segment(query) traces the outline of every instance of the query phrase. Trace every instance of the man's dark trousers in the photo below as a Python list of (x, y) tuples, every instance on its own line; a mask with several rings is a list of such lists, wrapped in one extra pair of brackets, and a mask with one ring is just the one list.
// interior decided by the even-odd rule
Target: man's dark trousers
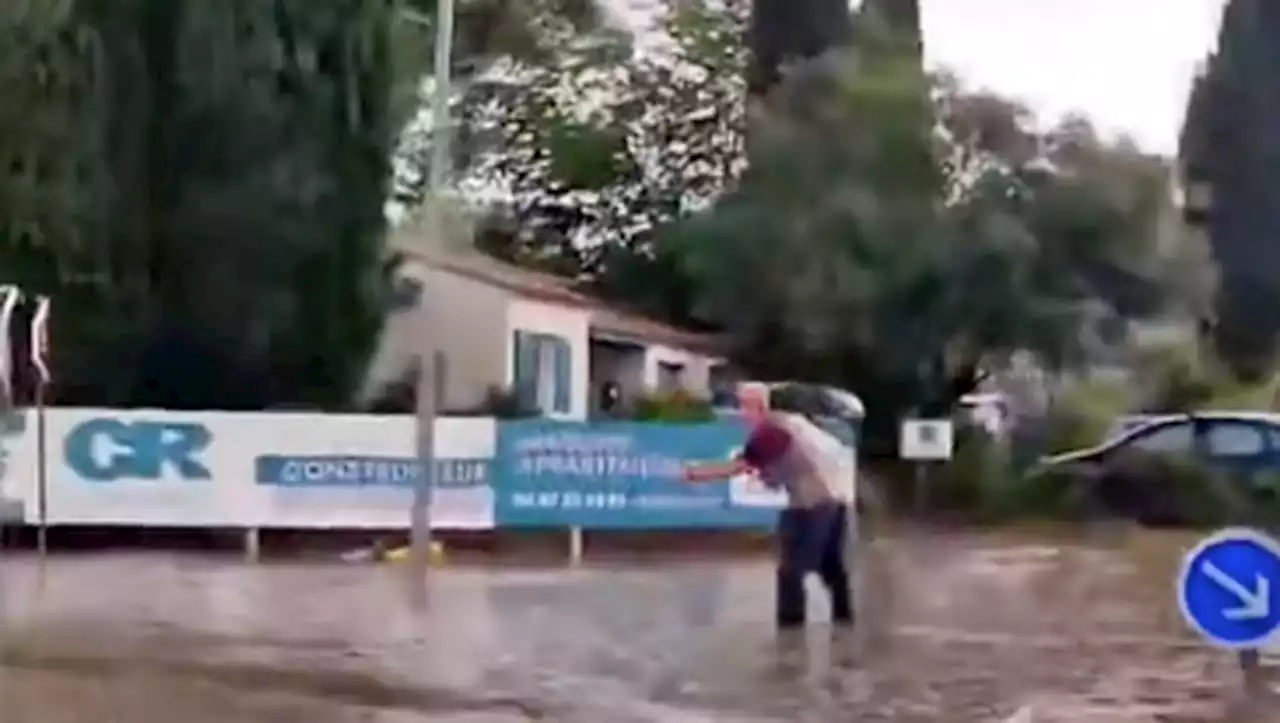
[(777, 573), (777, 592), (776, 617), (779, 628), (797, 627), (805, 624), (806, 608), (805, 575), (810, 572), (818, 573), (831, 597), (832, 621), (838, 624), (852, 624), (854, 615), (849, 576), (845, 560), (845, 546), (847, 531), (847, 506), (838, 502), (809, 508), (788, 508), (782, 511), (778, 524), (779, 562)]

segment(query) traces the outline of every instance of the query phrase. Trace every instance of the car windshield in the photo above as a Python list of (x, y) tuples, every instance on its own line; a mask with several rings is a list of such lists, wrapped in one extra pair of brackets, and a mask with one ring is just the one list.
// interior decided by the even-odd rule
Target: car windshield
[(1193, 446), (1193, 430), (1190, 422), (1165, 422), (1148, 425), (1134, 431), (1120, 443), (1120, 447), (1128, 447), (1146, 452), (1160, 454), (1189, 452)]
[(1151, 424), (1162, 419), (1161, 415), (1134, 414), (1118, 417), (1108, 428), (1103, 437), (1103, 442), (1109, 443), (1114, 442), (1134, 431), (1146, 425)]

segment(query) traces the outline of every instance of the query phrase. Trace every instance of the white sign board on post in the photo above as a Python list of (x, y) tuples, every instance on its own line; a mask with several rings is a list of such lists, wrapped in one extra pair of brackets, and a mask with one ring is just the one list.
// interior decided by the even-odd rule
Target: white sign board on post
[(903, 421), (900, 433), (900, 458), (905, 460), (920, 461), (944, 461), (952, 458), (954, 442), (953, 425), (952, 420), (945, 418), (934, 419), (908, 419)]

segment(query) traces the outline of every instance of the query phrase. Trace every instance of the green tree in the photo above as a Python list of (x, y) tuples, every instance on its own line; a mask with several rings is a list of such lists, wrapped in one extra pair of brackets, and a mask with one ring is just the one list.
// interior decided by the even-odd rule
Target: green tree
[[(381, 321), (381, 252), (389, 158), (395, 132), (388, 103), (393, 76), (388, 38), (396, 7), (383, 0), (346, 0), (321, 9), (287, 0), (267, 4), (246, 0), (177, 11), (147, 9), (153, 25), (143, 32), (153, 104), (148, 110), (152, 125), (144, 187), (149, 218), (153, 300), (160, 302), (142, 364), (144, 397), (157, 396), (171, 406), (259, 405), (273, 400), (332, 406), (344, 404), (357, 382)], [(185, 376), (198, 376), (205, 364), (225, 369), (222, 383), (210, 384), (202, 399)]]
[(752, 96), (764, 97), (780, 81), (789, 65), (815, 59), (830, 50), (846, 46), (851, 40), (853, 27), (849, 4), (840, 0), (806, 0), (802, 2), (788, 2), (784, 0), (751, 0), (747, 45), (750, 51), (750, 62), (747, 73), (748, 83)]
[[(560, 64), (566, 53), (579, 50), (596, 38), (611, 44), (621, 34), (610, 26), (597, 0), (455, 0), (455, 19), (451, 70), (453, 83), (452, 105), (455, 164), (463, 168), (471, 163), (473, 155), (485, 153), (494, 145), (492, 130), (479, 124), (477, 113), (523, 87), (528, 73)], [(399, 203), (411, 207), (423, 202), (433, 145), (437, 135), (427, 108), (434, 90), (431, 75), (435, 42), (436, 0), (406, 0), (400, 9), (392, 40), (399, 73), (394, 93), (396, 118), (406, 121), (397, 146), (394, 194)]]
[[(112, 253), (102, 234), (113, 222), (112, 201), (119, 193), (107, 159), (116, 151), (117, 130), (110, 121), (111, 99), (104, 86), (115, 80), (110, 53), (100, 33), (86, 19), (83, 6), (66, 0), (33, 0), (0, 7), (0, 94), (5, 100), (0, 109), (0, 281), (20, 284), (29, 292), (51, 294), (58, 300), (54, 333), (65, 361), (60, 378), (80, 379), (93, 365), (87, 350), (107, 340), (120, 299), (105, 266)], [(82, 309), (93, 309), (96, 313), (77, 313)]]
[(498, 140), (474, 168), (485, 186), (509, 192), (515, 213), (481, 234), (479, 244), (494, 255), (578, 277), (585, 275), (620, 301), (675, 321), (704, 324), (730, 332), (738, 360), (759, 376), (827, 381), (856, 389), (870, 398), (873, 413), (890, 422), (909, 405), (942, 412), (1012, 351), (1032, 349), (1046, 364), (1069, 365), (1123, 337), (1127, 320), (1163, 311), (1169, 297), (1161, 219), (1168, 219), (1168, 163), (1125, 142), (1104, 142), (1085, 121), (1070, 118), (1043, 133), (1026, 110), (1001, 97), (967, 91), (951, 78), (932, 81), (920, 69), (918, 27), (902, 33), (872, 10), (857, 19), (856, 49), (829, 52), (787, 69), (753, 127), (752, 175), (742, 179), (746, 50), (735, 43), (747, 23), (746, 5), (671, 6), (664, 17), (669, 43), (660, 54), (595, 43), (561, 55), (558, 63), (527, 69), (474, 118)]
[(382, 236), (390, 151), (395, 134), (389, 103), (394, 72), (390, 34), (396, 8), (385, 0), (345, 0), (317, 9), (292, 0), (184, 4), (142, 0), (42, 0), (28, 5), (49, 11), (5, 18), (25, 44), (6, 48), (6, 82), (26, 90), (17, 113), (30, 115), (13, 136), (39, 157), (29, 197), (66, 204), (79, 213), (34, 211), (35, 205), (10, 202), (24, 186), (7, 182), (0, 195), (0, 221), (10, 232), (0, 253), (16, 258), (14, 280), (52, 294), (56, 300), (55, 333), (60, 399), (85, 403), (150, 404), (180, 407), (255, 407), (279, 401), (340, 407), (357, 381), (382, 315)]
[(648, 273), (654, 229), (706, 206), (732, 184), (743, 167), (744, 79), (746, 52), (738, 40), (746, 25), (746, 2), (717, 4), (678, 3), (667, 6), (658, 19), (663, 39), (638, 48), (629, 39), (605, 32), (568, 47), (551, 62), (522, 66), (520, 72), (490, 87), (489, 102), (468, 104), (466, 125), (489, 139), (485, 149), (474, 157), (463, 187), (498, 191), (502, 199), (478, 234), (476, 245), (495, 256), (576, 277), (585, 274), (632, 291), (632, 281), (651, 289), (657, 276)]
[[(1072, 120), (1046, 134), (1036, 132), (1028, 114), (1003, 99), (965, 92), (953, 83), (929, 84), (911, 53), (866, 53), (864, 45), (854, 53), (827, 55), (790, 74), (772, 93), (770, 107), (753, 128), (752, 174), (710, 212), (678, 225), (663, 239), (694, 291), (694, 315), (729, 332), (739, 359), (765, 377), (823, 380), (852, 388), (867, 397), (871, 425), (883, 433), (910, 407), (943, 413), (1011, 351), (1032, 350), (1048, 365), (1071, 365), (1124, 327), (1117, 322), (1159, 310), (1165, 290), (1151, 260), (1164, 171), (1162, 163), (1126, 146), (1107, 146), (1084, 124)], [(1109, 181), (1120, 168), (1124, 182)], [(932, 95), (933, 109), (918, 101)]]
[(1272, 40), (1280, 26), (1280, 7), (1257, 0), (1229, 0), (1224, 8), (1216, 53), (1210, 56), (1190, 95), (1180, 148), (1185, 185), (1196, 192), (1196, 204), (1209, 204), (1204, 208), (1196, 208), (1193, 220), (1205, 225), (1219, 272), (1211, 334), (1219, 355), (1243, 377), (1259, 378), (1272, 370), (1280, 337), (1280, 322), (1274, 314), (1257, 312), (1280, 304), (1280, 266), (1276, 262), (1276, 236), (1280, 231), (1280, 208), (1275, 157), (1280, 94), (1271, 79), (1274, 69), (1280, 66), (1280, 51)]

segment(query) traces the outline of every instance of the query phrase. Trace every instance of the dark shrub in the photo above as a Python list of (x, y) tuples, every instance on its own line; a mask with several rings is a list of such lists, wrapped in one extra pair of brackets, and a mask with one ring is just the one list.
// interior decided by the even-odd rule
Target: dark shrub
[(683, 390), (678, 390), (667, 393), (657, 393), (639, 396), (632, 402), (631, 419), (638, 421), (693, 423), (714, 421), (715, 414), (710, 400), (695, 396)]

